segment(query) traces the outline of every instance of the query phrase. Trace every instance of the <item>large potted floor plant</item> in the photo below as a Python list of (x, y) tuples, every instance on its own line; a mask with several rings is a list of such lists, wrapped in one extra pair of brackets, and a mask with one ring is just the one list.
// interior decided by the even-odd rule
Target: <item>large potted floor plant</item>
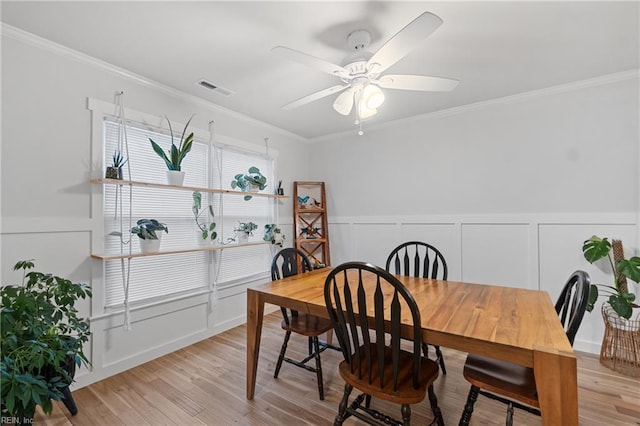
[(583, 243), (583, 254), (586, 260), (592, 263), (606, 259), (613, 272), (613, 285), (597, 284), (592, 284), (587, 311), (592, 311), (600, 294), (608, 297), (602, 305), (602, 314), (605, 324), (605, 332), (601, 349), (600, 362), (611, 369), (636, 377), (640, 377), (640, 307), (635, 303), (636, 295), (629, 288), (628, 280), (638, 283), (640, 279), (640, 257), (634, 256), (627, 259), (624, 255), (624, 250), (621, 241), (615, 239), (610, 242), (607, 238), (593, 236)]
[(53, 275), (29, 270), (35, 266), (32, 260), (17, 262), (13, 269), (24, 273), (22, 285), (3, 285), (0, 290), (1, 304), (0, 342), (2, 355), (0, 384), (2, 401), (2, 413), (3, 423), (31, 424), (38, 404), (46, 414), (53, 409), (52, 400), (63, 401), (73, 415), (78, 412), (69, 389), (77, 366), (89, 363), (83, 349), (90, 336), (88, 320), (78, 316), (76, 301), (92, 296), (89, 287), (81, 283), (74, 283), (68, 279)]

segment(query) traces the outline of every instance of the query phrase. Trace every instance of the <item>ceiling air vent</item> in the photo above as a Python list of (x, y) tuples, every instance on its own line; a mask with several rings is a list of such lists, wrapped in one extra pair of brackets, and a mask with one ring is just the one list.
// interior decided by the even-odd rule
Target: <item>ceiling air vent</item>
[(196, 84), (212, 91), (223, 96), (227, 97), (233, 94), (233, 92), (229, 90), (216, 85), (206, 80), (200, 80), (196, 82)]

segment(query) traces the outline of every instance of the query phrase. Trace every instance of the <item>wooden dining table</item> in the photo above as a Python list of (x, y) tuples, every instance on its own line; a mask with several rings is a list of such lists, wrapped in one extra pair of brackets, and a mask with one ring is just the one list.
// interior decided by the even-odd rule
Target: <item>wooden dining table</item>
[[(548, 293), (543, 291), (481, 284), (397, 276), (413, 296), (420, 310), (423, 340), (431, 344), (491, 357), (534, 368), (535, 377), (543, 425), (578, 425), (577, 368), (576, 358)], [(324, 283), (330, 269), (326, 268), (280, 280), (265, 283), (247, 291), (247, 325), (246, 396), (250, 401), (254, 397), (265, 303), (289, 308), (313, 315), (328, 318), (324, 297)]]

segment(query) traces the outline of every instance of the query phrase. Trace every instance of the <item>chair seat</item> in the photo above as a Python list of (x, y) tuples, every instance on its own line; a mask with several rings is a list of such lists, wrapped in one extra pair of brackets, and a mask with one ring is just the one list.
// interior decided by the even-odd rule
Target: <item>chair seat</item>
[(526, 404), (539, 408), (535, 380), (532, 368), (473, 354), (469, 354), (464, 365), (463, 374), (466, 380), (481, 389), (497, 393), (525, 403)]
[[(414, 389), (412, 372), (413, 364), (413, 354), (405, 351), (400, 351), (399, 366), (400, 370), (399, 375), (398, 391), (393, 391), (392, 354), (391, 349), (387, 347), (385, 351), (384, 387), (381, 388), (380, 382), (378, 357), (372, 357), (372, 380), (369, 381), (366, 364), (365, 351), (361, 346), (360, 355), (362, 370), (362, 379), (357, 370), (351, 374), (350, 366), (346, 361), (342, 361), (339, 366), (341, 377), (350, 385), (373, 397), (401, 404), (412, 404), (419, 403), (425, 398), (427, 387), (437, 379), (439, 373), (438, 364), (434, 361), (421, 357), (421, 364), (418, 389)], [(375, 344), (371, 344), (371, 353), (376, 354)], [(354, 355), (353, 366), (358, 365)]]
[(318, 336), (334, 328), (330, 320), (323, 318), (311, 315), (299, 313), (298, 316), (290, 316), (288, 325), (284, 319), (281, 324), (282, 329), (302, 335), (311, 337)]

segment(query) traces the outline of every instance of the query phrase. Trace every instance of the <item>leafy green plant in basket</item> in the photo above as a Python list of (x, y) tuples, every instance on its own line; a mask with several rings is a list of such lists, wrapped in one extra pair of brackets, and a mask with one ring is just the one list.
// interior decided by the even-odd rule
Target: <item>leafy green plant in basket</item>
[(36, 406), (40, 405), (45, 413), (50, 413), (53, 407), (51, 401), (66, 398), (65, 405), (72, 399), (68, 387), (72, 382), (76, 366), (89, 363), (82, 346), (88, 341), (90, 334), (88, 320), (79, 317), (75, 302), (92, 295), (89, 286), (60, 277), (35, 271), (26, 272), (34, 267), (32, 259), (16, 263), (14, 270), (23, 270), (23, 281), (21, 285), (6, 285), (0, 288), (1, 307), (0, 340), (2, 352), (0, 384), (2, 403), (2, 417), (16, 419), (20, 422), (30, 423), (35, 413)]
[(635, 256), (625, 260), (622, 253), (619, 260), (615, 263), (612, 254), (612, 243), (606, 238), (601, 238), (597, 236), (593, 236), (583, 243), (582, 251), (585, 258), (588, 262), (593, 263), (602, 259), (607, 258), (614, 273), (614, 285), (591, 284), (590, 295), (587, 310), (591, 312), (599, 296), (599, 287), (604, 295), (609, 295), (608, 302), (616, 313), (622, 317), (628, 319), (631, 317), (634, 307), (639, 307), (634, 302), (636, 297), (634, 293), (629, 291), (626, 285), (625, 277), (637, 283), (640, 282), (640, 257)]
[[(192, 210), (196, 224), (201, 232), (202, 239), (205, 240), (210, 239), (211, 241), (215, 241), (217, 237), (217, 233), (215, 230), (216, 226), (216, 222), (205, 223), (207, 222), (201, 222), (200, 215), (207, 210), (202, 209), (202, 195), (199, 191), (195, 191), (192, 193), (193, 201)], [(214, 216), (213, 207), (209, 204), (208, 209), (211, 218), (215, 217)]]
[(180, 142), (178, 146), (175, 145), (172, 127), (168, 118), (166, 118), (169, 126), (171, 138), (171, 148), (167, 151), (169, 155), (167, 156), (161, 147), (156, 142), (149, 138), (153, 149), (157, 155), (165, 161), (168, 170), (173, 171), (181, 171), (181, 163), (192, 148), (194, 133), (192, 132), (185, 138), (186, 131), (193, 117), (193, 115), (187, 122), (181, 135)]
[[(248, 173), (244, 174), (245, 173), (236, 174), (231, 183), (231, 188), (240, 190), (243, 192), (257, 192), (265, 189), (267, 185), (267, 178), (261, 174), (260, 170), (257, 167), (253, 166), (248, 169)], [(247, 194), (244, 198), (245, 201), (251, 200), (252, 196)]]

